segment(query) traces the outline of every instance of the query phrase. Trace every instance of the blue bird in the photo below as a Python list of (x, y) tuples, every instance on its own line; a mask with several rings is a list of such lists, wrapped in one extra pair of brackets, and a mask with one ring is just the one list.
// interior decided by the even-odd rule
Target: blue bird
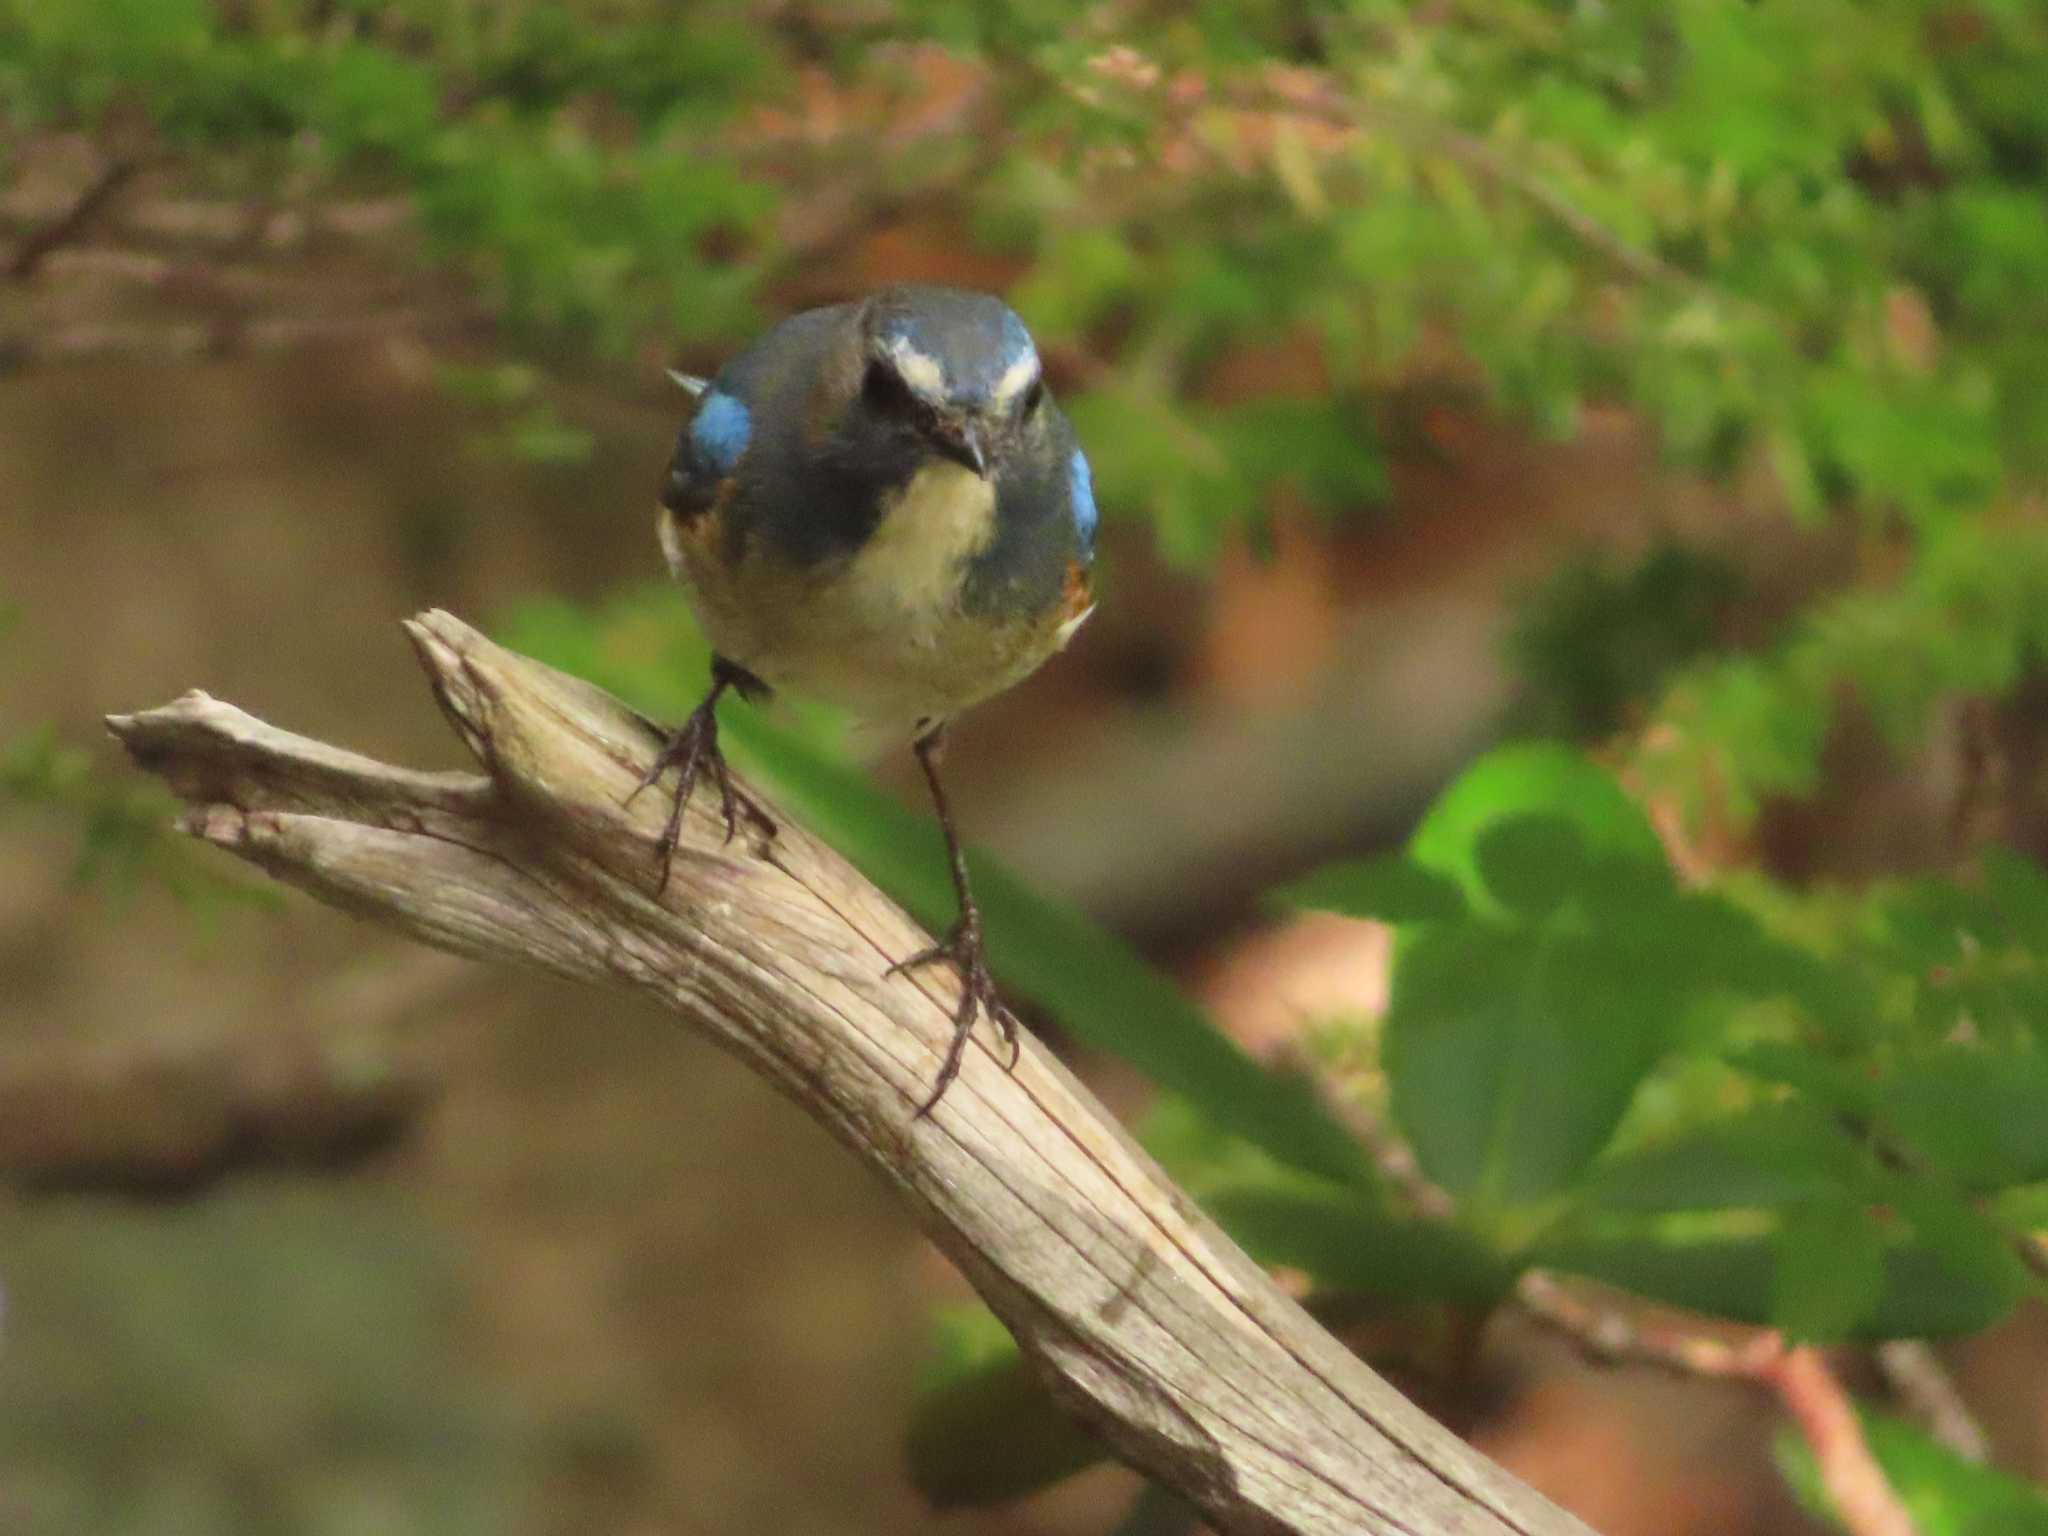
[(977, 1012), (987, 1012), (1016, 1056), (1017, 1021), (999, 999), (986, 961), (981, 918), (938, 769), (947, 726), (959, 712), (1018, 683), (1064, 645), (1092, 610), (1089, 576), (1097, 518), (1088, 463), (1067, 420), (1048, 395), (1035, 345), (1019, 317), (995, 296), (943, 287), (908, 285), (791, 316), (758, 338), (709, 382), (674, 374), (697, 404), (679, 438), (660, 501), (659, 540), (713, 647), (709, 694), (663, 749), (640, 789), (677, 766), (676, 796), (659, 846), (664, 887), (690, 789), (707, 772), (719, 787), (729, 840), (739, 809), (771, 836), (773, 820), (734, 791), (718, 742), (714, 706), (728, 687), (757, 702), (784, 686), (828, 700), (913, 741), (946, 841), (959, 913), (945, 940), (890, 967), (889, 974), (944, 960), (963, 978), (951, 1045), (919, 1117), (933, 1108), (958, 1073)]

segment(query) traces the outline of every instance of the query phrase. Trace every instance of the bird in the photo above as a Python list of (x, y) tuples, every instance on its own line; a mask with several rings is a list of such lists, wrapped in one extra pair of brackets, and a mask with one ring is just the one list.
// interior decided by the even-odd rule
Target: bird
[(856, 299), (794, 313), (763, 333), (709, 379), (671, 372), (694, 405), (680, 432), (659, 499), (658, 541), (711, 646), (710, 685), (701, 703), (663, 745), (634, 795), (677, 768), (673, 802), (658, 848), (664, 890), (688, 796), (704, 775), (716, 783), (729, 842), (741, 815), (772, 838), (774, 818), (735, 789), (717, 739), (715, 707), (728, 688), (757, 704), (784, 688), (837, 704), (857, 720), (911, 742), (943, 833), (958, 913), (944, 939), (889, 966), (885, 976), (947, 961), (963, 983), (946, 1055), (914, 1118), (928, 1116), (959, 1073), (977, 1015), (986, 1014), (1017, 1062), (1017, 1020), (998, 995), (986, 956), (983, 925), (939, 767), (950, 724), (965, 710), (1017, 684), (1065, 646), (1093, 610), (1091, 575), (1098, 518), (1091, 468), (1072, 426), (1050, 395), (1034, 340), (1017, 312), (996, 295), (938, 285), (898, 284)]

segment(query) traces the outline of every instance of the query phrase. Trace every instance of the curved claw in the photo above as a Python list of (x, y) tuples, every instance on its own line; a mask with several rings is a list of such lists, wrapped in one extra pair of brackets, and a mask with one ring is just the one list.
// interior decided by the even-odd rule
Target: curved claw
[(670, 811), (656, 846), (660, 872), (655, 895), (664, 894), (679, 841), (684, 808), (700, 774), (707, 769), (718, 786), (725, 825), (725, 842), (731, 843), (741, 810), (769, 837), (776, 835), (777, 825), (765, 811), (734, 787), (726, 760), (718, 745), (714, 698), (701, 705), (666, 742), (643, 778), (627, 796), (624, 804), (629, 806), (642, 791), (654, 785), (670, 766), (680, 765)]
[(962, 977), (961, 996), (953, 1014), (954, 1034), (930, 1094), (914, 1112), (914, 1120), (927, 1117), (959, 1073), (977, 1013), (986, 1013), (1010, 1048), (1009, 1070), (1014, 1070), (1022, 1054), (1018, 1019), (1002, 1001), (988, 966), (978, 925), (963, 919), (943, 941), (887, 967), (885, 978), (940, 961), (951, 963)]

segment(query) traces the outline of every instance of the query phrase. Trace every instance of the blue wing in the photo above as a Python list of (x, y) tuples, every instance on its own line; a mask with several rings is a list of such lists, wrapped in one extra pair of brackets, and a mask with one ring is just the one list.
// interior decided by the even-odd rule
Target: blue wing
[(1099, 515), (1093, 492), (1092, 475), (1089, 464), (1082, 450), (1077, 446), (1073, 451), (1068, 465), (1070, 508), (1079, 542), (1081, 559), (1084, 565), (1092, 560)]
[[(675, 376), (678, 385), (697, 397), (697, 409), (678, 439), (662, 502), (686, 522), (706, 512), (722, 494), (732, 497), (735, 477), (754, 480), (792, 458), (787, 439), (806, 416), (804, 403), (819, 371), (819, 357), (852, 309), (839, 304), (790, 316), (741, 351), (708, 384), (687, 375)], [(767, 501), (804, 507), (808, 500), (778, 485)], [(783, 448), (763, 447), (765, 438), (782, 442)]]
[(753, 432), (752, 414), (743, 400), (713, 384), (701, 392), (696, 412), (679, 437), (672, 460), (662, 503), (686, 522), (710, 509), (721, 486), (732, 476), (745, 452)]

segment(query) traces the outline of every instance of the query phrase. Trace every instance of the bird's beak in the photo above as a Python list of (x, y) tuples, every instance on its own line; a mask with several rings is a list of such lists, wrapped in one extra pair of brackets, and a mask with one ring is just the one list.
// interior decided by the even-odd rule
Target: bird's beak
[(970, 422), (942, 425), (933, 435), (933, 439), (940, 452), (969, 469), (977, 476), (986, 479), (988, 474), (987, 459), (977, 427)]

